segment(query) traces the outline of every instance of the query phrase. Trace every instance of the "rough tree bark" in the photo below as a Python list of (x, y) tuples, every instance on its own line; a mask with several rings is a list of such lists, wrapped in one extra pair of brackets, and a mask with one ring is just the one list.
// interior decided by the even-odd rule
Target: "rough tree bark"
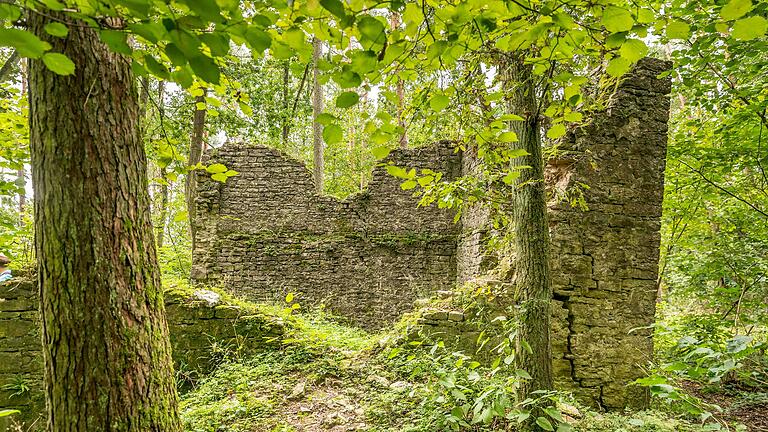
[[(45, 15), (31, 12), (26, 19), (31, 32), (52, 45), (54, 51), (67, 55), (77, 66), (73, 76), (59, 76), (47, 70), (41, 61), (31, 61), (29, 73), (30, 99), (30, 146), (35, 195), (35, 239), (41, 307), (46, 396), (48, 411), (47, 430), (51, 432), (149, 431), (175, 432), (181, 430), (177, 409), (177, 396), (150, 216), (146, 169), (147, 164), (140, 132), (137, 94), (129, 58), (110, 52), (88, 25), (49, 10)], [(43, 27), (54, 20), (68, 24), (69, 32), (66, 38), (50, 37)]]
[[(525, 120), (511, 122), (510, 127), (519, 136), (513, 147), (527, 151), (528, 155), (513, 160), (512, 164), (518, 167), (527, 166), (531, 168), (522, 168), (514, 189), (511, 210), (511, 225), (514, 241), (514, 258), (512, 264), (512, 285), (515, 289), (513, 300), (519, 306), (517, 351), (518, 367), (528, 372), (532, 378), (521, 383), (518, 393), (520, 400), (526, 400), (534, 390), (548, 390), (553, 388), (551, 349), (549, 333), (550, 319), (550, 307), (552, 294), (549, 265), (549, 235), (547, 219), (543, 159), (541, 145), (541, 127), (539, 119), (539, 106), (530, 66), (523, 63), (523, 57), (512, 54), (504, 58), (503, 68), (509, 112), (522, 116)], [(524, 348), (525, 342), (531, 347), (531, 352)]]
[[(196, 105), (193, 118), (193, 125), (192, 136), (190, 142), (190, 149), (188, 159), (188, 166), (195, 166), (201, 161), (203, 149), (203, 136), (205, 124), (206, 112), (206, 108), (200, 109), (197, 108), (197, 103), (205, 103), (206, 90), (203, 88), (203, 94), (195, 98)], [(195, 244), (195, 229), (194, 222), (196, 214), (195, 200), (196, 184), (195, 171), (191, 170), (186, 176), (185, 185), (185, 198), (187, 207), (192, 249), (194, 250)]]
[(322, 41), (314, 37), (313, 42), (313, 95), (312, 99), (313, 117), (313, 158), (314, 162), (313, 173), (316, 191), (319, 195), (323, 191), (324, 173), (324, 157), (323, 126), (317, 121), (318, 117), (323, 111), (323, 89), (319, 82), (319, 73), (318, 62), (322, 53)]

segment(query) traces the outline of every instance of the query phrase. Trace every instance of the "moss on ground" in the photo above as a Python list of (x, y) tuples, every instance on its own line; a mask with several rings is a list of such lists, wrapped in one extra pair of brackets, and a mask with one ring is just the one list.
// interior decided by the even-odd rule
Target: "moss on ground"
[[(262, 313), (271, 313), (290, 323), (290, 333), (279, 347), (247, 357), (226, 356), (213, 372), (199, 380), (193, 388), (181, 394), (181, 407), (185, 430), (192, 432), (259, 432), (368, 431), (429, 432), (446, 430), (445, 421), (451, 410), (451, 401), (442, 396), (439, 384), (453, 369), (456, 357), (444, 348), (439, 349), (448, 354), (440, 356), (428, 347), (404, 344), (396, 330), (375, 334), (342, 324), (321, 313), (303, 314), (292, 308), (249, 304), (222, 294), (226, 300)], [(621, 414), (596, 413), (569, 401), (569, 406), (579, 414), (568, 418), (573, 430), (595, 432), (621, 431), (634, 432), (665, 432), (680, 431), (695, 432), (709, 430), (659, 411)], [(513, 430), (511, 422), (472, 423), (462, 429), (470, 431)], [(483, 376), (491, 376), (485, 386), (502, 386), (508, 377), (503, 374), (487, 375), (482, 366), (476, 369)]]

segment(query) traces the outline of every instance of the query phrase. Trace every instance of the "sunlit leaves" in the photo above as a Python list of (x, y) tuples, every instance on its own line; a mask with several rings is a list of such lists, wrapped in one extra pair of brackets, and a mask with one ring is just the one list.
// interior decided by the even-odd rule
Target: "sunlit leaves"
[(634, 20), (630, 12), (622, 8), (614, 6), (607, 6), (604, 11), (602, 18), (602, 23), (609, 32), (622, 32), (631, 30), (634, 24)]
[(320, 0), (321, 6), (330, 12), (335, 16), (339, 18), (344, 18), (346, 15), (345, 9), (343, 3), (339, 0)]
[(648, 52), (648, 48), (644, 42), (638, 39), (629, 39), (622, 45), (619, 52), (621, 56), (631, 62), (635, 62), (642, 58), (646, 56)]
[(9, 46), (15, 48), (22, 57), (40, 58), (44, 52), (51, 49), (51, 45), (39, 39), (38, 37), (27, 31), (9, 28), (0, 29), (0, 46)]
[(190, 66), (196, 75), (207, 82), (213, 84), (218, 84), (220, 81), (220, 72), (218, 67), (212, 58), (202, 55), (198, 55), (188, 59)]
[(70, 75), (74, 73), (75, 69), (75, 64), (68, 58), (64, 55), (59, 53), (47, 53), (42, 56), (43, 62), (48, 69), (59, 75)]
[(342, 92), (336, 99), (336, 107), (341, 108), (348, 108), (358, 103), (360, 98), (357, 92)]
[(765, 35), (767, 27), (767, 23), (765, 18), (757, 15), (742, 19), (735, 22), (732, 29), (732, 35), (734, 39), (741, 40), (751, 40)]
[(51, 35), (56, 37), (63, 38), (67, 36), (68, 32), (68, 28), (64, 24), (57, 22), (53, 22), (44, 26), (45, 32)]
[(330, 145), (338, 143), (342, 141), (344, 133), (342, 128), (336, 124), (331, 124), (324, 127), (322, 135), (325, 143)]
[(753, 6), (750, 0), (731, 0), (721, 9), (720, 13), (721, 17), (726, 20), (732, 20), (737, 19), (743, 16), (751, 10)]
[(100, 30), (100, 36), (101, 40), (113, 51), (119, 53), (129, 55), (133, 52), (127, 41), (127, 34), (121, 31), (109, 30)]
[(432, 110), (437, 112), (441, 111), (447, 107), (450, 102), (450, 100), (448, 96), (441, 94), (437, 94), (430, 99), (429, 104)]
[(563, 123), (558, 123), (551, 126), (547, 133), (547, 137), (551, 139), (557, 139), (565, 135), (567, 131), (566, 127)]
[(245, 32), (244, 36), (250, 47), (256, 52), (261, 53), (270, 47), (272, 43), (272, 39), (270, 35), (266, 32), (258, 28), (253, 26), (249, 26)]
[(667, 24), (666, 29), (666, 36), (670, 39), (689, 39), (691, 31), (689, 24), (683, 21), (677, 20), (673, 20)]
[(377, 19), (369, 15), (365, 15), (357, 19), (357, 26), (363, 39), (364, 46), (368, 43), (382, 44), (386, 38), (384, 31), (384, 24)]

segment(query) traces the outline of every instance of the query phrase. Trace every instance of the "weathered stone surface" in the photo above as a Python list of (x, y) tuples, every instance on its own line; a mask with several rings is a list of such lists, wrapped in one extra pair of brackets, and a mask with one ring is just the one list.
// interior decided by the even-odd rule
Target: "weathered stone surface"
[[(551, 340), (556, 381), (561, 388), (571, 390), (584, 402), (607, 409), (640, 408), (647, 406), (648, 396), (644, 389), (629, 385), (643, 374), (641, 367), (649, 360), (653, 348), (649, 330), (635, 330), (652, 324), (654, 319), (667, 132), (670, 80), (656, 78), (671, 65), (662, 61), (644, 58), (621, 84), (609, 110), (592, 115), (592, 123), (570, 134), (560, 148), (565, 157), (550, 161), (546, 171), (547, 183), (553, 197), (561, 196), (578, 185), (587, 185), (582, 190), (588, 211), (553, 198), (549, 208), (552, 261), (551, 266), (553, 292)], [(493, 258), (484, 247), (484, 239), (488, 234), (488, 211), (475, 209), (462, 215), (463, 226), (457, 251), (458, 281), (476, 278)], [(472, 326), (456, 328), (447, 320), (431, 320), (421, 330), (462, 344), (460, 332), (472, 333)], [(475, 163), (470, 155), (464, 155), (464, 170), (473, 170)], [(474, 342), (467, 336), (463, 347), (475, 349)]]
[[(348, 317), (363, 327), (377, 328), (395, 320), (419, 298), (453, 285), (456, 272), (456, 240), (459, 230), (451, 212), (431, 207), (418, 207), (411, 191), (402, 190), (399, 180), (387, 174), (384, 166), (376, 168), (366, 191), (342, 201), (316, 194), (311, 174), (303, 164), (267, 147), (242, 144), (230, 144), (206, 154), (206, 163), (221, 163), (240, 173), (224, 183), (215, 182), (206, 174), (199, 175), (193, 276), (197, 281), (220, 285), (243, 298), (255, 301), (282, 302), (288, 293), (294, 293), (298, 302), (308, 306), (324, 305), (334, 313)], [(388, 160), (400, 166), (441, 171), (449, 178), (460, 174), (461, 158), (447, 141), (433, 147), (393, 151)]]
[[(241, 354), (255, 351), (279, 344), (284, 330), (283, 325), (274, 318), (235, 306), (222, 303), (218, 294), (211, 291), (201, 292), (169, 291), (166, 296), (166, 313), (176, 369), (189, 378), (210, 370), (225, 353), (237, 352)], [(34, 425), (31, 430), (43, 429), (45, 423), (42, 419), (45, 404), (43, 390), (42, 355), (38, 306), (38, 293), (35, 280), (27, 278), (16, 278), (0, 285), (0, 300), (0, 304), (13, 302), (18, 306), (0, 311), (0, 409), (16, 409), (21, 411), (21, 415), (14, 416), (28, 425)], [(10, 418), (2, 418), (0, 422), (0, 431), (7, 429)]]

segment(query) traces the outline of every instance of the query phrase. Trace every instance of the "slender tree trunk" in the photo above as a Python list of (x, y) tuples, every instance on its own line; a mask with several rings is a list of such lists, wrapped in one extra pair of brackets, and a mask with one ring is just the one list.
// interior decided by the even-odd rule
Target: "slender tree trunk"
[[(177, 396), (151, 223), (146, 169), (147, 163), (140, 134), (139, 109), (134, 77), (127, 57), (110, 52), (90, 26), (53, 11), (28, 14), (28, 29), (76, 63), (75, 75), (61, 76), (47, 70), (41, 61), (31, 61), (29, 73), (30, 99), (30, 142), (35, 193), (35, 223), (38, 278), (41, 303), (45, 385), (49, 432), (175, 432), (181, 430), (177, 409)], [(70, 24), (67, 38), (50, 37), (43, 28), (53, 20)]]
[[(521, 174), (515, 185), (511, 209), (511, 226), (514, 236), (514, 252), (512, 284), (515, 290), (514, 299), (519, 306), (517, 351), (518, 367), (528, 372), (532, 378), (523, 382), (519, 390), (519, 399), (524, 400), (537, 390), (553, 389), (551, 350), (549, 334), (550, 308), (552, 294), (549, 265), (549, 235), (547, 219), (543, 161), (537, 100), (530, 66), (523, 64), (522, 56), (507, 56), (504, 66), (504, 77), (510, 113), (521, 115), (525, 120), (511, 122), (510, 127), (518, 135), (518, 141), (512, 146), (526, 151), (529, 155), (512, 160), (512, 164), (517, 167), (530, 166), (521, 170)], [(526, 344), (530, 346), (532, 353), (525, 348)]]
[[(17, 180), (20, 186), (18, 211), (19, 213), (19, 226), (24, 227), (24, 213), (26, 209), (26, 170), (24, 165), (17, 172)], [(23, 62), (20, 67), (21, 71), (21, 88), (22, 94), (25, 94), (27, 90), (27, 78), (24, 69)], [(17, 145), (21, 146), (23, 145), (20, 141)]]
[[(167, 219), (169, 196), (169, 187), (167, 177), (167, 170), (165, 166), (159, 168), (160, 179), (162, 179), (160, 192), (161, 200), (159, 211), (159, 222), (156, 228), (156, 238), (158, 249), (163, 247), (165, 238), (165, 230)], [(164, 92), (165, 82), (161, 80), (158, 83), (158, 115), (161, 120), (164, 118)]]
[(324, 173), (324, 144), (322, 135), (323, 131), (323, 126), (317, 121), (318, 117), (323, 111), (323, 89), (319, 82), (319, 73), (318, 62), (322, 53), (322, 41), (314, 37), (313, 42), (313, 95), (312, 99), (313, 115), (313, 151), (314, 167), (313, 172), (316, 190), (319, 195), (323, 191)]
[(290, 94), (289, 90), (290, 80), (290, 75), (289, 62), (287, 59), (283, 64), (283, 86), (282, 91), (283, 111), (282, 134), (282, 144), (284, 148), (287, 148), (288, 137), (289, 133), (289, 123), (292, 117), (288, 113), (290, 101), (289, 102)]
[(17, 181), (20, 187), (18, 201), (19, 222), (19, 226), (23, 226), (23, 215), (26, 208), (26, 171), (24, 167), (17, 170)]
[[(403, 130), (403, 131), (399, 139), (399, 144), (401, 148), (407, 147), (408, 143), (404, 113), (404, 81), (398, 77), (396, 85), (397, 107), (397, 112), (398, 124)], [(395, 30), (399, 28), (401, 23), (400, 18), (400, 14), (397, 12), (391, 12), (390, 17), (390, 25), (392, 30)]]
[[(188, 160), (188, 166), (192, 167), (196, 165), (201, 161), (203, 149), (203, 136), (205, 124), (206, 109), (198, 109), (196, 106), (193, 118), (193, 125), (192, 136), (190, 142), (190, 150)], [(194, 249), (195, 245), (195, 227), (194, 222), (196, 214), (195, 200), (196, 184), (195, 171), (191, 170), (186, 176), (185, 189), (185, 197), (187, 205), (188, 216), (192, 248)], [(206, 90), (204, 89), (203, 95), (195, 97), (195, 103), (205, 103), (205, 98)]]

